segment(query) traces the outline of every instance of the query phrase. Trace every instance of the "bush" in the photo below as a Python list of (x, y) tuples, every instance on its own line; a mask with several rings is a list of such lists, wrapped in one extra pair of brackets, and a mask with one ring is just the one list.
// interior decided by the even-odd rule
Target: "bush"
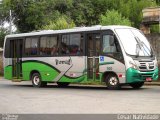
[(110, 11), (109, 9), (105, 14), (106, 15), (101, 15), (100, 20), (100, 24), (103, 25), (124, 25), (131, 26), (131, 23), (129, 19), (124, 17), (119, 13), (117, 12), (119, 11), (113, 10)]
[(75, 23), (70, 19), (66, 17), (62, 17), (58, 18), (58, 19), (54, 21), (49, 21), (51, 22), (47, 25), (43, 26), (43, 29), (50, 30), (57, 30), (71, 28), (75, 27)]

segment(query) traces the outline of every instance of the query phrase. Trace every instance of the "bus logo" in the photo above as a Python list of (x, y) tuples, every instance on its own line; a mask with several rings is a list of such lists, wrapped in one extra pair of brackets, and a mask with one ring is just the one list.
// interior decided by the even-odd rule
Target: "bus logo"
[(71, 59), (67, 60), (62, 60), (64, 61), (56, 59), (55, 61), (57, 66), (59, 64), (64, 64), (71, 65)]

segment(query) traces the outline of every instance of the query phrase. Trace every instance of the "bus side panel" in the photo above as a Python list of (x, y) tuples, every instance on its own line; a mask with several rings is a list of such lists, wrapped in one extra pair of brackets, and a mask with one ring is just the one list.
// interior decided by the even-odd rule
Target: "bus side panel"
[(79, 83), (83, 81), (83, 82), (87, 80), (87, 71), (86, 66), (87, 68), (86, 63), (86, 58), (88, 57), (82, 56), (73, 56), (75, 57), (71, 57), (71, 61), (72, 59), (71, 64), (72, 64), (71, 68), (67, 71), (66, 72), (64, 76), (58, 81), (60, 82), (68, 82)]
[[(22, 63), (23, 79), (24, 80), (30, 80), (30, 75), (32, 71), (36, 71), (40, 73), (42, 81), (55, 82), (79, 82), (83, 81), (87, 79), (86, 70), (85, 56), (77, 56), (71, 57), (67, 56), (65, 57), (50, 57), (44, 58), (46, 57), (36, 58), (24, 58)], [(56, 78), (58, 77), (59, 79)]]
[(3, 61), (4, 71), (4, 78), (10, 80), (12, 80), (12, 59), (11, 58), (7, 58), (3, 57)]
[(13, 66), (9, 65), (5, 67), (4, 70), (4, 78), (10, 80), (12, 80), (12, 67)]
[(59, 73), (59, 71), (50, 66), (43, 63), (31, 61), (25, 61), (22, 63), (23, 75), (23, 80), (30, 80), (30, 75), (32, 71), (36, 71), (40, 73), (42, 81), (52, 81)]
[(125, 65), (121, 62), (113, 58), (109, 57), (103, 57), (103, 60), (100, 56), (99, 62), (100, 66), (99, 67), (100, 73), (105, 74), (103, 73), (110, 72), (114, 72), (117, 76), (119, 78), (119, 82), (122, 83), (126, 83), (126, 78), (125, 73), (126, 75)]

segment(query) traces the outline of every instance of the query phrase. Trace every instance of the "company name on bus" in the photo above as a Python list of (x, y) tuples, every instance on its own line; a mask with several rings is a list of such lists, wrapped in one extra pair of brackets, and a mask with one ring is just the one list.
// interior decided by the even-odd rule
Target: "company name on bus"
[(70, 65), (71, 63), (71, 59), (67, 60), (60, 60), (56, 59), (56, 61), (55, 59), (56, 65), (61, 64), (65, 64)]

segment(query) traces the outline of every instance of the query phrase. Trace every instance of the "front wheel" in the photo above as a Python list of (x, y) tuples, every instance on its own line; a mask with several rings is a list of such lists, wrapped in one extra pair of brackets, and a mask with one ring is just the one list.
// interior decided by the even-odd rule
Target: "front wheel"
[(120, 89), (120, 86), (119, 81), (116, 75), (115, 74), (112, 74), (108, 75), (108, 76), (105, 81), (106, 81), (107, 88), (111, 90), (115, 90)]
[(47, 82), (45, 82), (41, 81), (41, 77), (39, 73), (35, 73), (32, 75), (32, 79), (31, 77), (33, 87), (43, 87), (47, 85)]
[(130, 86), (135, 89), (137, 89), (141, 88), (144, 84), (144, 82), (138, 82), (134, 83), (130, 83)]

